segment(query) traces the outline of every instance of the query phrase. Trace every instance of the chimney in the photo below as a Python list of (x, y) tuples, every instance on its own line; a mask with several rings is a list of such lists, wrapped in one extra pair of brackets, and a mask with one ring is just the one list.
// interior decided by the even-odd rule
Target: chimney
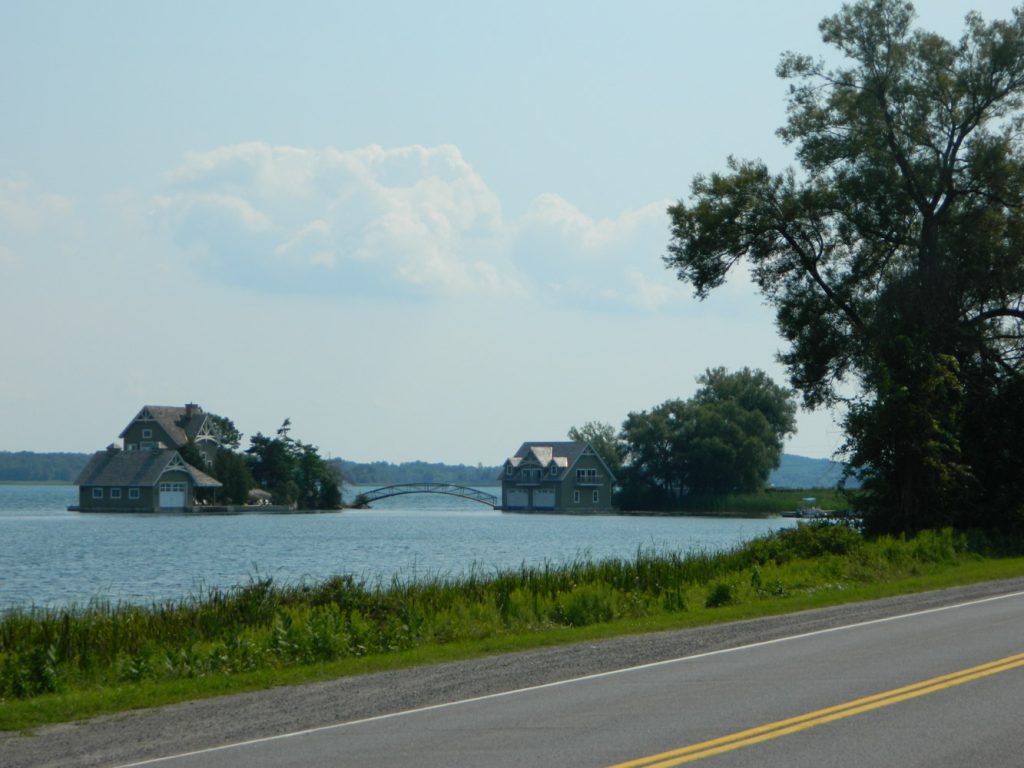
[(186, 419), (191, 419), (195, 415), (202, 412), (200, 407), (194, 403), (186, 403), (185, 408), (185, 415)]

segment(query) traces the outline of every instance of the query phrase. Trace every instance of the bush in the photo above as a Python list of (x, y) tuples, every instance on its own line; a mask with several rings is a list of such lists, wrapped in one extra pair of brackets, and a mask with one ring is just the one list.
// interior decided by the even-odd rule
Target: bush
[(705, 608), (717, 608), (732, 604), (736, 598), (734, 587), (730, 584), (726, 582), (719, 582), (712, 585), (705, 602)]

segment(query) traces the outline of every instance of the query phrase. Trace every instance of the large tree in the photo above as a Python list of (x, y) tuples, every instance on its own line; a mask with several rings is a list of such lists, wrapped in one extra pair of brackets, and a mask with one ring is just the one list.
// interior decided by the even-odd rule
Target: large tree
[[(969, 13), (964, 34), (957, 43), (913, 28), (913, 6), (899, 0), (863, 0), (820, 22), (823, 39), (846, 58), (837, 68), (792, 52), (783, 55), (777, 74), (791, 81), (787, 122), (778, 135), (794, 145), (800, 169), (773, 174), (762, 162), (729, 159), (728, 172), (695, 178), (691, 200), (670, 207), (673, 236), (666, 261), (701, 299), (723, 283), (731, 268), (745, 260), (755, 283), (776, 311), (778, 328), (789, 346), (780, 357), (808, 407), (846, 405), (847, 457), (864, 484), (863, 510), (872, 531), (910, 531), (944, 525), (1010, 527), (1021, 520), (1022, 496), (1005, 490), (1024, 474), (1022, 452), (1009, 449), (1024, 418), (1021, 375), (1024, 358), (1024, 150), (1020, 133), (1024, 75), (1024, 11), (1016, 9), (1011, 20), (988, 23)], [(843, 381), (850, 381), (857, 394), (843, 398)]]
[(316, 447), (290, 437), (291, 424), (289, 419), (285, 419), (274, 438), (258, 433), (250, 438), (250, 448), (245, 452), (249, 455), (252, 476), (259, 487), (271, 493), (276, 504), (294, 504), (303, 509), (336, 509), (342, 504), (341, 479), (336, 466), (322, 459)]
[(785, 436), (795, 431), (795, 406), (793, 392), (775, 384), (764, 372), (745, 368), (735, 374), (716, 367), (698, 378), (700, 386), (691, 400), (669, 400), (647, 411), (630, 413), (623, 425), (620, 438), (620, 451), (626, 462), (620, 477), (622, 505), (636, 508), (672, 508), (685, 496), (692, 493), (717, 495), (735, 492), (754, 492), (762, 489), (771, 470), (778, 466)]

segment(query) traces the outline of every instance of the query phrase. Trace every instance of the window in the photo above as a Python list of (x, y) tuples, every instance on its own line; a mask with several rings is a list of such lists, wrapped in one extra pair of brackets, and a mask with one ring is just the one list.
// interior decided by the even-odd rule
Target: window
[(557, 465), (552, 465), (550, 468), (550, 474), (553, 476), (557, 475), (558, 471)]
[(594, 490), (592, 496), (592, 501), (595, 505), (596, 504), (600, 503), (600, 493), (598, 490)]
[(514, 471), (514, 468), (512, 464), (508, 464), (506, 467), (506, 475), (508, 476), (512, 476)]
[(92, 490), (92, 499), (102, 499), (104, 496), (103, 488), (95, 487)]
[(147, 428), (142, 430), (142, 438), (145, 439), (151, 439), (152, 437), (152, 429)]
[(138, 500), (140, 497), (140, 492), (139, 488), (128, 488), (128, 498), (131, 500)]
[(586, 484), (594, 484), (598, 482), (597, 471), (595, 468), (590, 468), (586, 469), (576, 469), (576, 477), (577, 483)]
[(574, 490), (573, 493), (573, 502), (578, 504), (581, 500), (581, 492), (578, 490)]
[(121, 499), (122, 495), (122, 488), (110, 488), (110, 499)]

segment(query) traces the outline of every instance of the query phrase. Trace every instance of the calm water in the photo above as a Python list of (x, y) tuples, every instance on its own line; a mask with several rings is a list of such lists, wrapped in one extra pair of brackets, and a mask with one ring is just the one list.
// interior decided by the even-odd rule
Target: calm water
[[(462, 574), (473, 568), (486, 572), (527, 564), (562, 563), (578, 557), (633, 557), (639, 548), (661, 552), (723, 549), (768, 531), (795, 524), (786, 518), (744, 519), (536, 515), (504, 514), (475, 503), (440, 495), (403, 496), (377, 502), (373, 509), (324, 514), (164, 515), (84, 514), (65, 511), (77, 498), (77, 488), (66, 486), (0, 485), (0, 610), (35, 605), (82, 604), (95, 597), (141, 603), (196, 594), (207, 587), (231, 587), (257, 576), (292, 583), (346, 573), (373, 580)], [(346, 499), (364, 489), (346, 487)]]

